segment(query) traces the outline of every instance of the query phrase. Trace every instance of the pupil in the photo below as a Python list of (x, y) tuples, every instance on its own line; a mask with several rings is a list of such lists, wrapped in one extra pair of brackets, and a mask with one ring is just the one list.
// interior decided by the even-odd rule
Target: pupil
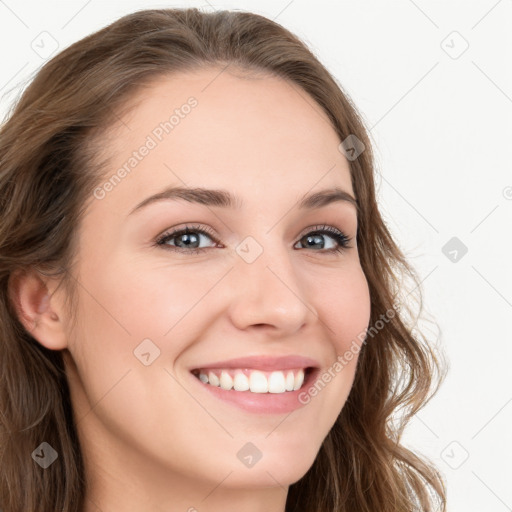
[(322, 235), (316, 234), (318, 235), (311, 235), (307, 236), (307, 240), (308, 246), (319, 245), (321, 249), (322, 248), (324, 247), (324, 241)]
[[(189, 247), (194, 243), (193, 238), (198, 238), (197, 236), (189, 234), (182, 234), (180, 237), (185, 246)], [(194, 241), (197, 243), (198, 240)]]

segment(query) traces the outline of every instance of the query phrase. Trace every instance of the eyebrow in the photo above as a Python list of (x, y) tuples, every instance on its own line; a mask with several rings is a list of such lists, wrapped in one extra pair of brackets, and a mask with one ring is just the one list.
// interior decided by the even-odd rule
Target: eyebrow
[[(171, 200), (182, 199), (192, 203), (215, 207), (238, 209), (242, 208), (243, 202), (240, 198), (223, 189), (208, 189), (200, 187), (196, 187), (192, 188), (179, 186), (171, 186), (158, 193), (151, 196), (145, 199), (134, 207), (129, 214), (130, 215), (153, 203), (165, 200)], [(314, 209), (323, 207), (336, 202), (345, 202), (353, 205), (358, 212), (359, 210), (358, 201), (349, 193), (338, 187), (327, 189), (304, 195), (298, 203), (298, 209)]]

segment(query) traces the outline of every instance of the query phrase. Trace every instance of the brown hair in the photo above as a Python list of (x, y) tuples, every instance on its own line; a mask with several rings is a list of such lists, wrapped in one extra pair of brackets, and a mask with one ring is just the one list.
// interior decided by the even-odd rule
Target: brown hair
[[(77, 285), (71, 271), (76, 255), (76, 234), (79, 223), (106, 166), (98, 157), (106, 151), (100, 135), (119, 121), (120, 113), (141, 86), (174, 71), (194, 70), (207, 65), (226, 66), (272, 74), (307, 92), (327, 114), (341, 141), (353, 133), (367, 147), (350, 165), (353, 188), (359, 204), (357, 242), (362, 267), (370, 287), (372, 327), (402, 298), (400, 309), (361, 349), (352, 392), (307, 474), (288, 489), (286, 512), (389, 512), (446, 510), (444, 482), (432, 464), (399, 444), (406, 422), (431, 398), (442, 379), (442, 365), (423, 335), (412, 324), (411, 296), (406, 299), (402, 278), (411, 280), (422, 312), (418, 278), (393, 240), (379, 212), (375, 195), (373, 158), (369, 138), (355, 107), (336, 81), (302, 41), (280, 25), (253, 13), (224, 11), (204, 13), (195, 8), (136, 11), (72, 45), (45, 64), (18, 101), (0, 130), (0, 417), (0, 505), (4, 512), (82, 511), (86, 487), (84, 469), (61, 351), (45, 349), (20, 323), (10, 288), (12, 276), (30, 269), (58, 277), (69, 297), (69, 313), (74, 312)], [(43, 471), (30, 455), (45, 440), (59, 453), (59, 461)]]

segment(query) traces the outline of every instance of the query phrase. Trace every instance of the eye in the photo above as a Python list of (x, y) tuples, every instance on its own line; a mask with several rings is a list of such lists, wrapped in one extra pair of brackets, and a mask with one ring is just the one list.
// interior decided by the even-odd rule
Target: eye
[[(350, 247), (349, 243), (352, 239), (346, 235), (341, 231), (331, 226), (326, 225), (309, 228), (314, 230), (309, 232), (305, 235), (296, 243), (304, 242), (309, 249), (315, 246), (320, 246), (321, 252), (332, 253), (342, 252)], [(326, 235), (334, 241), (334, 245), (331, 241), (331, 246), (325, 249), (325, 243), (324, 239)]]
[[(184, 226), (186, 227), (165, 233), (156, 240), (155, 245), (159, 246), (163, 246), (168, 249), (189, 254), (195, 254), (200, 253), (210, 248), (223, 247), (214, 235), (209, 229), (198, 226)], [(341, 231), (331, 226), (325, 225), (310, 227), (304, 236), (303, 235), (296, 244), (304, 243), (308, 249), (319, 248), (321, 253), (334, 253), (341, 252), (350, 247), (349, 242), (352, 240)], [(201, 242), (208, 239), (215, 241), (210, 247), (200, 247)], [(331, 239), (326, 248), (325, 237)]]
[[(193, 254), (202, 252), (205, 248), (197, 246), (201, 243), (201, 238), (209, 238), (215, 240), (216, 244), (218, 241), (208, 229), (203, 229), (198, 226), (186, 226), (185, 228), (179, 229), (171, 232), (165, 233), (156, 241), (156, 246), (164, 245), (173, 250), (176, 250), (180, 252), (192, 253)], [(169, 244), (167, 243), (172, 240), (178, 241), (174, 244)]]

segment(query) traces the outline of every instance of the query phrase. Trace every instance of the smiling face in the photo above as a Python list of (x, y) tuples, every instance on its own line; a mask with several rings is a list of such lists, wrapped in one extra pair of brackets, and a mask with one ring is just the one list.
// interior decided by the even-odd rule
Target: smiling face
[[(316, 366), (315, 373), (306, 372), (307, 386), (314, 384), (369, 326), (370, 297), (356, 247), (357, 211), (347, 196), (354, 196), (348, 162), (338, 149), (340, 141), (320, 107), (303, 91), (275, 77), (242, 78), (214, 68), (160, 79), (136, 97), (137, 107), (123, 119), (127, 126), (117, 130), (105, 145), (112, 163), (89, 206), (79, 230), (79, 258), (74, 275), (80, 283), (77, 335), (70, 337), (66, 365), (83, 449), (90, 468), (97, 474), (112, 475), (168, 486), (177, 481), (185, 494), (191, 482), (211, 490), (223, 480), (222, 489), (289, 485), (305, 475), (345, 402), (353, 382), (357, 356), (336, 373), (306, 405), (298, 400), (299, 390), (265, 394), (221, 389), (201, 381), (197, 375), (215, 373), (226, 381), (240, 373), (264, 386), (262, 375), (251, 376), (248, 364), (228, 363), (234, 358), (298, 356), (312, 361), (284, 360), (260, 370), (295, 370), (294, 378), (303, 367)], [(140, 203), (169, 188), (214, 189), (217, 193), (168, 191), (167, 198)], [(311, 194), (336, 189), (336, 201), (302, 201)], [(273, 391), (281, 391), (281, 374), (271, 378)], [(188, 234), (170, 235), (189, 227)], [(263, 365), (254, 359), (252, 369)], [(118, 179), (106, 184), (116, 172)]]

